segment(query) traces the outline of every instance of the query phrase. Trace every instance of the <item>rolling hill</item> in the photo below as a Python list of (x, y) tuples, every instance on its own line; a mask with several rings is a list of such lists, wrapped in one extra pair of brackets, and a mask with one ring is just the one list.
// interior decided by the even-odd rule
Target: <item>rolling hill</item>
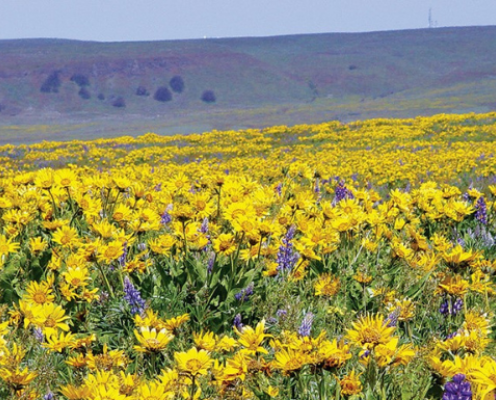
[(407, 117), (445, 112), (496, 111), (496, 27), (445, 28), (348, 34), (337, 33), (254, 38), (212, 39), (174, 41), (102, 43), (52, 39), (0, 40), (0, 144), (29, 142), (48, 139), (88, 138), (123, 135), (139, 135), (150, 130), (159, 133), (179, 133), (200, 132), (213, 129), (236, 129), (281, 124), (315, 123), (335, 119), (345, 121), (373, 117)]

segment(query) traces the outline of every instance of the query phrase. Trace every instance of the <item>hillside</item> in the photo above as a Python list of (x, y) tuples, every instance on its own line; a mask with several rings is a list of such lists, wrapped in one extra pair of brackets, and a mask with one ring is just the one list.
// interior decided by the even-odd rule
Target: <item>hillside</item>
[(127, 134), (138, 135), (146, 131), (161, 133), (183, 133), (273, 125), (317, 122), (334, 119), (349, 120), (382, 116), (405, 117), (443, 112), (490, 111), (496, 108), (496, 27), (470, 27), (348, 34), (322, 34), (256, 38), (213, 39), (173, 41), (105, 43), (47, 39), (0, 41), (0, 144), (27, 142), (43, 139), (89, 138)]

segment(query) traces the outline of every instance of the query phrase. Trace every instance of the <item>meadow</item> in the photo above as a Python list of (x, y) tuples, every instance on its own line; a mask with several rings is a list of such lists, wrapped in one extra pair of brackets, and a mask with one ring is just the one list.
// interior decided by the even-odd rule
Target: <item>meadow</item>
[(167, 136), (150, 133), (135, 137), (0, 146), (0, 398), (53, 400), (278, 399), (433, 399), (494, 400), (496, 393), (495, 301), (496, 175), (496, 113), (483, 114), (441, 115), (408, 119), (375, 119), (345, 124), (339, 122)]

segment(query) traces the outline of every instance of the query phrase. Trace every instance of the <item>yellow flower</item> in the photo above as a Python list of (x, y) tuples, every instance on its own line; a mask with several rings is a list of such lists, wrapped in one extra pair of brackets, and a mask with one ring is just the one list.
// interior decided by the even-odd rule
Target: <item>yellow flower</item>
[(38, 253), (46, 249), (47, 243), (42, 237), (33, 237), (29, 239), (29, 246), (30, 250), (34, 253)]
[(139, 332), (136, 330), (134, 330), (135, 335), (140, 345), (135, 345), (134, 349), (139, 352), (152, 352), (154, 353), (162, 351), (166, 348), (168, 344), (174, 337), (170, 332), (165, 329), (162, 329), (157, 332), (156, 328), (151, 329), (148, 327), (141, 327)]
[(174, 397), (174, 392), (167, 390), (167, 387), (162, 383), (154, 381), (149, 381), (151, 382), (144, 383), (138, 386), (135, 396), (136, 399), (143, 400), (165, 400)]
[(270, 337), (272, 336), (264, 333), (265, 325), (265, 321), (263, 320), (258, 323), (255, 329), (249, 326), (245, 326), (239, 331), (235, 326), (234, 329), (239, 336), (238, 343), (244, 347), (243, 352), (250, 354), (261, 353), (268, 354), (268, 351), (261, 346), (261, 344), (266, 337)]
[(126, 367), (127, 359), (125, 355), (123, 350), (114, 350), (108, 351), (108, 348), (106, 344), (103, 345), (103, 354), (94, 354), (90, 351), (86, 357), (86, 363), (88, 367), (92, 370), (105, 371), (109, 371), (115, 368), (121, 368)]
[(317, 281), (314, 285), (315, 293), (316, 296), (325, 296), (330, 297), (335, 295), (339, 291), (340, 285), (340, 281), (338, 277), (334, 277), (329, 274), (325, 273), (325, 274), (320, 275)]
[(471, 371), (469, 375), (469, 379), (475, 383), (482, 386), (481, 392), (482, 392), (479, 398), (484, 399), (487, 394), (496, 390), (496, 360), (489, 357), (484, 357), (481, 359), (480, 368)]
[(182, 315), (168, 319), (163, 323), (163, 326), (170, 331), (175, 332), (179, 327), (185, 323), (190, 320), (189, 314), (187, 313)]
[(12, 240), (11, 239), (7, 239), (5, 235), (0, 235), (0, 257), (5, 255), (6, 256), (11, 253), (13, 253), (17, 252), (20, 246), (19, 243), (12, 242)]
[(44, 304), (35, 306), (32, 308), (33, 318), (33, 323), (37, 326), (42, 329), (44, 333), (48, 336), (56, 332), (58, 328), (64, 331), (69, 331), (69, 326), (65, 321), (70, 318), (65, 315), (64, 309), (60, 306), (53, 303), (46, 303)]
[(65, 335), (62, 331), (58, 333), (56, 332), (46, 337), (47, 343), (43, 343), (42, 346), (53, 352), (61, 352), (67, 347), (72, 347), (74, 344), (75, 336), (68, 331)]
[(283, 375), (290, 375), (301, 369), (309, 360), (307, 355), (304, 353), (290, 348), (288, 349), (282, 349), (278, 352), (275, 353), (274, 359), (271, 364), (272, 368), (278, 369), (282, 371)]
[(54, 232), (52, 238), (53, 242), (57, 243), (63, 247), (66, 247), (70, 248), (75, 246), (78, 242), (78, 234), (76, 229), (67, 225), (63, 225)]
[(210, 352), (214, 350), (216, 346), (216, 335), (212, 332), (208, 332), (204, 333), (202, 332), (201, 334), (193, 333), (194, 342), (199, 349), (203, 349)]
[(113, 241), (109, 243), (101, 245), (98, 249), (98, 253), (97, 257), (99, 261), (109, 264), (113, 261), (121, 257), (124, 252), (124, 246), (122, 242), (118, 241)]
[(31, 383), (38, 375), (36, 372), (30, 372), (27, 367), (22, 370), (20, 370), (18, 366), (15, 370), (11, 370), (4, 368), (0, 368), (0, 377), (9, 385), (15, 388), (16, 390), (20, 390), (24, 387)]
[(38, 304), (42, 304), (54, 301), (55, 297), (51, 288), (51, 282), (43, 281), (39, 283), (35, 281), (30, 281), (26, 289), (27, 293), (23, 298), (29, 302)]
[(374, 317), (367, 315), (368, 316), (361, 317), (358, 322), (352, 323), (353, 329), (349, 329), (347, 333), (347, 338), (356, 345), (370, 350), (380, 344), (386, 344), (391, 340), (391, 336), (395, 329), (394, 327), (389, 327), (384, 322), (384, 318), (381, 314)]
[(34, 182), (36, 186), (42, 189), (49, 189), (53, 186), (54, 182), (54, 175), (53, 170), (45, 168), (38, 171), (35, 179)]
[(84, 400), (90, 397), (91, 393), (91, 389), (85, 385), (79, 386), (68, 384), (59, 388), (60, 393), (64, 396), (69, 400)]
[(341, 394), (349, 396), (358, 394), (362, 392), (362, 385), (358, 377), (362, 374), (357, 375), (353, 369), (352, 372), (344, 377), (339, 382), (341, 389)]
[(236, 249), (234, 237), (231, 233), (222, 233), (217, 238), (213, 239), (213, 245), (215, 252), (227, 255), (234, 253)]
[(89, 274), (89, 270), (84, 267), (78, 267), (74, 268), (71, 268), (66, 271), (62, 275), (67, 283), (68, 284), (75, 288), (84, 287), (88, 285), (88, 280), (90, 279)]
[(174, 357), (177, 363), (177, 369), (192, 376), (201, 375), (206, 375), (213, 362), (209, 355), (209, 353), (203, 349), (199, 351), (195, 348), (192, 348), (186, 352), (175, 353)]
[(444, 293), (459, 297), (464, 296), (467, 292), (469, 288), (469, 282), (465, 280), (459, 275), (453, 276), (448, 276), (443, 279), (436, 290), (436, 294)]

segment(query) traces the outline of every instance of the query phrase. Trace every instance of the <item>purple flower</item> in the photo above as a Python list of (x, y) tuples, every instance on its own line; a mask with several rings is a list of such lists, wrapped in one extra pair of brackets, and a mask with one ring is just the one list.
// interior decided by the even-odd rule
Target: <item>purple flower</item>
[(247, 288), (243, 289), (235, 295), (235, 299), (238, 301), (240, 301), (244, 302), (248, 300), (251, 295), (253, 294), (254, 285), (252, 282)]
[(33, 332), (34, 336), (39, 343), (40, 341), (40, 343), (44, 341), (44, 335), (42, 330), (40, 329), (42, 328), (35, 328)]
[(43, 400), (53, 400), (55, 399), (54, 395), (50, 390), (48, 393), (43, 396)]
[(213, 272), (213, 269), (215, 261), (215, 253), (212, 252), (210, 255), (207, 266), (207, 273), (210, 274)]
[(460, 298), (456, 298), (455, 302), (451, 297), (448, 297), (444, 299), (444, 300), (441, 304), (439, 311), (439, 312), (445, 316), (452, 315), (456, 315), (462, 310), (463, 304), (463, 300)]
[(282, 183), (278, 183), (278, 185), (276, 187), (276, 191), (280, 197), (281, 195), (282, 197)]
[(319, 179), (317, 177), (314, 188), (314, 193), (319, 194), (321, 191), (319, 183)]
[(482, 196), (477, 200), (476, 207), (475, 218), (481, 223), (485, 225), (486, 223), (487, 225), (487, 206), (485, 201), (483, 197)]
[(138, 314), (136, 313), (143, 314), (145, 307), (145, 300), (141, 298), (141, 295), (138, 289), (137, 290), (127, 276), (124, 279), (124, 299), (128, 304), (131, 308), (131, 314)]
[(333, 201), (333, 204), (337, 204), (339, 202), (344, 199), (353, 199), (354, 197), (351, 191), (345, 186), (345, 182), (344, 180), (340, 180), (335, 190), (335, 197)]
[(169, 224), (172, 220), (172, 218), (170, 214), (168, 212), (172, 210), (172, 206), (173, 205), (169, 204), (164, 212), (161, 216), (161, 221), (159, 222), (163, 225), (165, 225)]
[(281, 272), (291, 272), (299, 258), (299, 254), (293, 250), (293, 245), (292, 240), (294, 237), (296, 230), (295, 226), (291, 226), (285, 236), (282, 240), (282, 244), (279, 248), (277, 256), (277, 270)]
[(202, 222), (200, 229), (200, 232), (204, 234), (208, 233), (209, 227), (209, 221), (207, 217), (205, 217)]
[(234, 327), (239, 331), (241, 331), (244, 325), (242, 323), (242, 319), (241, 314), (237, 314), (234, 319), (233, 324)]
[(126, 265), (126, 260), (128, 251), (127, 242), (125, 242), (123, 246), (123, 253), (121, 257), (119, 257), (119, 262), (122, 268), (123, 267)]
[(445, 400), (472, 400), (472, 392), (470, 383), (464, 379), (466, 378), (464, 374), (457, 374), (453, 376), (453, 377), (451, 382), (446, 383), (444, 393), (442, 399)]
[(401, 313), (401, 309), (400, 307), (396, 307), (388, 316), (384, 322), (386, 323), (387, 321), (387, 326), (390, 327), (396, 327), (398, 322), (398, 319)]
[(280, 309), (276, 311), (276, 316), (281, 319), (284, 319), (287, 315), (287, 310), (284, 309)]
[(310, 336), (313, 321), (314, 317), (314, 313), (308, 312), (303, 319), (298, 331), (299, 334), (304, 337)]

